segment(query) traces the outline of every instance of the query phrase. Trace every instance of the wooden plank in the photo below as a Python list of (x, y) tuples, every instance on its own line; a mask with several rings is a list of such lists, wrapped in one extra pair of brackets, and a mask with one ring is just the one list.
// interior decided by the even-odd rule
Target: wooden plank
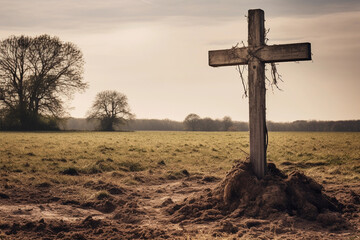
[[(299, 61), (304, 61), (312, 59), (311, 52), (311, 43), (297, 43), (295, 44), (291, 44), (273, 45), (269, 46), (267, 45), (263, 45), (262, 48), (257, 47), (258, 51), (254, 50), (254, 55), (266, 63), (276, 62)], [(239, 65), (248, 64), (248, 47), (243, 47), (241, 48), (227, 49), (221, 50), (209, 51), (209, 65), (215, 67), (224, 66)]]
[(312, 60), (311, 59), (311, 44), (309, 43), (297, 43), (295, 44), (291, 44), (273, 45), (269, 46), (265, 45), (261, 50), (257, 51), (255, 55), (260, 58), (263, 62), (268, 63), (275, 62), (298, 61)]
[[(265, 63), (260, 61), (258, 58), (252, 58), (248, 65), (249, 103), (249, 118), (250, 140), (250, 161), (255, 175), (259, 178), (263, 178), (266, 173), (267, 167), (266, 159), (265, 142), (266, 121), (265, 114), (265, 90), (266, 92), (265, 83)], [(249, 10), (248, 14), (249, 18), (248, 39), (249, 46), (252, 48), (261, 47), (264, 45), (264, 11), (257, 9), (259, 10)]]
[(209, 51), (209, 65), (213, 67), (225, 66), (236, 65), (240, 65), (247, 64), (248, 62), (248, 54), (247, 49), (248, 48), (244, 47), (243, 48), (239, 48), (227, 49), (221, 50)]

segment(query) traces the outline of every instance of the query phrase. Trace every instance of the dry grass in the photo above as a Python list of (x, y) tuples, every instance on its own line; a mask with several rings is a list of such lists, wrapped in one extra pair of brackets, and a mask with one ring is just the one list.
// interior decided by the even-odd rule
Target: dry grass
[[(137, 175), (167, 179), (176, 179), (191, 175), (208, 175), (223, 177), (235, 162), (245, 159), (249, 150), (248, 133), (244, 132), (106, 132), (23, 133), (19, 132), (2, 132), (0, 136), (0, 172), (7, 182), (22, 183), (34, 185), (43, 183), (58, 184), (70, 184), (95, 178), (103, 178), (128, 185), (139, 184), (143, 181)], [(269, 136), (268, 159), (287, 172), (297, 169), (302, 171), (318, 180), (358, 181), (360, 177), (360, 133), (323, 133), (271, 132)]]

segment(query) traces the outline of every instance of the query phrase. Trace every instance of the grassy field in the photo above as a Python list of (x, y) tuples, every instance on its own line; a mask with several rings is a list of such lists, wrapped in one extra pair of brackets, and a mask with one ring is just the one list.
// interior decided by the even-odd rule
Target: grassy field
[[(85, 180), (89, 178), (110, 178), (123, 184), (130, 185), (141, 183), (141, 179), (137, 178), (138, 173), (156, 178), (175, 179), (181, 178), (187, 175), (212, 175), (222, 178), (235, 162), (245, 160), (249, 151), (248, 132), (82, 132), (42, 133), (2, 132), (0, 136), (0, 172), (7, 182), (14, 182), (34, 185), (45, 182), (54, 183), (69, 183), (79, 180), (78, 174)], [(360, 133), (320, 133), (298, 132), (269, 132), (268, 161), (274, 163), (281, 169), (287, 172), (297, 169), (318, 180), (327, 181), (358, 181), (360, 177)]]
[[(358, 215), (360, 167), (360, 133), (269, 132), (268, 160), (286, 173), (299, 170), (318, 181), (328, 192), (349, 207), (341, 215), (350, 227), (333, 234), (333, 228), (342, 225), (332, 223), (328, 226), (321, 223), (308, 222), (283, 212), (259, 223), (259, 227), (249, 227), (253, 219), (245, 216), (234, 218), (230, 223), (236, 225), (236, 230), (225, 230), (225, 223), (230, 215), (224, 215), (222, 220), (210, 221), (205, 224), (194, 224), (185, 219), (182, 225), (171, 220), (173, 216), (168, 210), (175, 209), (188, 198), (208, 196), (210, 189), (217, 185), (233, 165), (248, 158), (249, 147), (248, 132), (59, 132), (55, 133), (39, 132), (0, 132), (0, 239), (120, 239), (148, 238), (153, 239), (230, 239), (331, 239), (359, 239), (359, 215)], [(207, 211), (195, 211), (205, 216)], [(332, 213), (326, 216), (340, 216)]]

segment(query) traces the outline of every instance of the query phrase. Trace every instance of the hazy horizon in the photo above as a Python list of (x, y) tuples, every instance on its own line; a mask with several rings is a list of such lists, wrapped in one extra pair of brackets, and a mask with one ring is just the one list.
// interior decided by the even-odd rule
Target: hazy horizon
[(360, 67), (360, 2), (353, 0), (287, 1), (283, 0), (255, 1), (176, 0), (172, 1), (159, 0), (121, 1), (110, 0), (101, 2), (93, 0), (71, 1), (36, 0), (32, 1), (19, 0), (15, 1), (0, 0), (0, 39), (4, 39), (12, 35), (27, 35), (34, 36), (42, 34), (57, 36), (63, 41), (69, 41), (75, 44), (82, 50), (86, 64), (84, 78), (91, 86), (83, 93), (77, 93), (69, 103), (69, 107), (74, 107), (69, 112), (72, 117), (83, 118), (98, 92), (104, 90), (116, 90), (125, 94), (134, 113), (138, 119), (168, 119), (182, 122), (189, 113), (196, 113), (202, 118), (209, 117), (217, 120), (229, 115), (234, 121), (248, 121), (248, 99), (243, 98), (243, 90), (240, 78), (234, 67), (213, 68), (208, 66), (208, 50), (231, 48), (242, 41), (247, 42), (247, 21), (246, 16), (248, 9), (260, 8), (265, 11), (265, 28), (270, 29), (268, 45), (304, 42), (312, 43), (313, 61), (296, 63), (280, 63), (277, 67), (284, 81), (279, 84), (282, 91), (268, 87), (266, 100), (267, 104), (267, 121), (288, 122), (298, 120), (351, 120), (360, 119)]
[[(360, 121), (360, 119), (351, 119), (343, 120), (345, 119), (335, 120), (326, 120), (308, 119), (298, 119), (290, 121), (274, 121), (267, 119), (268, 122), (281, 123), (290, 123), (298, 121), (305, 121), (309, 122), (313, 121), (322, 122), (330, 122), (334, 121), (335, 122), (340, 121), (338, 122), (345, 121)], [(151, 120), (168, 121), (166, 120), (178, 122), (183, 122), (186, 116), (181, 120), (177, 120), (166, 118), (134, 118), (134, 120)], [(238, 120), (234, 119), (230, 116), (223, 116), (223, 117), (217, 118), (210, 118), (213, 120), (218, 120), (222, 121), (224, 117), (228, 117), (230, 117), (233, 122), (248, 122), (248, 120)], [(86, 120), (86, 117), (75, 117), (71, 116), (68, 118), (78, 119), (82, 119)], [(199, 116), (201, 119), (208, 118), (207, 116)]]

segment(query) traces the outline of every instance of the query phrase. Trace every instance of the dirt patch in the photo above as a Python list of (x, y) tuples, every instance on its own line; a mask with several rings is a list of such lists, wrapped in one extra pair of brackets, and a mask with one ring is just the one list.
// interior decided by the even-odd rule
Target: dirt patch
[[(359, 204), (360, 184), (339, 185), (333, 184), (322, 186), (310, 178), (298, 172), (285, 175), (272, 164), (269, 164), (269, 171), (264, 179), (259, 180), (254, 176), (248, 163), (242, 163), (233, 167), (222, 181), (216, 176), (190, 176), (174, 180), (165, 180), (161, 183), (154, 184), (155, 180), (131, 187), (118, 185), (103, 179), (81, 182), (70, 187), (53, 184), (37, 184), (33, 188), (14, 186), (0, 189), (0, 238), (7, 239), (186, 239), (193, 238), (210, 239), (214, 238), (257, 239), (271, 239), (275, 238), (288, 239), (348, 239), (359, 234), (360, 221), (359, 212)], [(89, 199), (80, 198), (77, 193), (81, 190), (91, 192), (93, 197)]]

